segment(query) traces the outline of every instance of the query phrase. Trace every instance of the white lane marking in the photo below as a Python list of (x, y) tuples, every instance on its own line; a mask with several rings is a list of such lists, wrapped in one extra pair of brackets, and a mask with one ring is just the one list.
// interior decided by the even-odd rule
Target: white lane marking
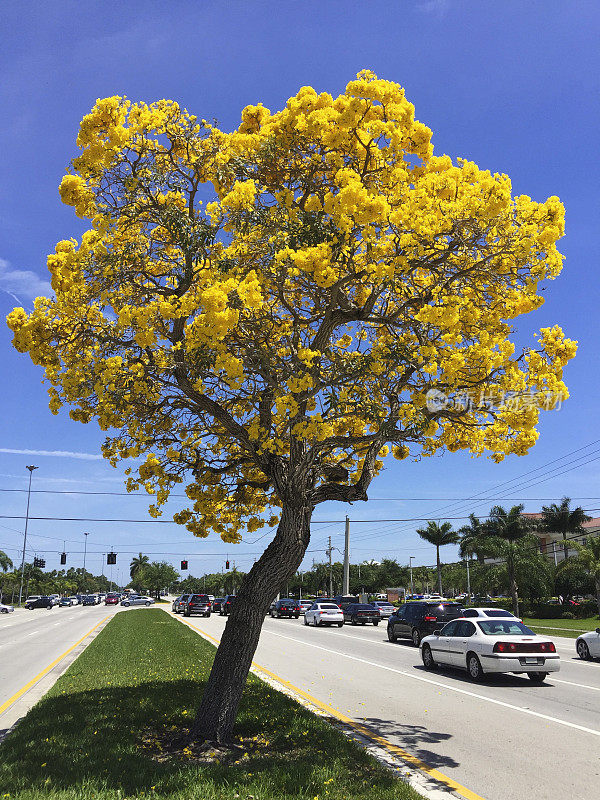
[(581, 688), (593, 690), (600, 691), (600, 687), (590, 686), (563, 680), (561, 679), (557, 679), (552, 676), (551, 681), (555, 683), (565, 684)]
[(374, 662), (307, 642), (288, 636), (267, 631), (273, 635), (323, 651), (331, 655), (336, 655), (397, 674), (460, 694), (468, 696), (515, 711), (594, 735), (600, 736), (600, 731), (537, 712), (502, 701), (491, 698), (457, 687), (448, 685), (428, 678)]

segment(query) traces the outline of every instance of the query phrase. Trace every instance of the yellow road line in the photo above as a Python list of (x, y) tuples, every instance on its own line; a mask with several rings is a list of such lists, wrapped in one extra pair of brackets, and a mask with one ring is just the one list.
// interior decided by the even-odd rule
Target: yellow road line
[[(449, 787), (467, 800), (485, 800), (482, 797), (404, 750), (331, 706), (323, 702), (264, 667), (256, 662), (251, 662), (253, 666), (274, 680), (282, 684), (327, 714), (339, 720), (372, 741), (383, 747), (389, 752), (423, 772), (435, 780)], [(194, 629), (210, 640), (218, 644), (220, 640), (181, 618), (181, 622)]]
[(48, 666), (32, 679), (0, 707), (0, 715), (6, 710), (44, 676), (55, 666), (70, 653), (101, 624), (107, 620), (112, 615), (108, 615), (101, 620), (73, 645), (58, 657)]

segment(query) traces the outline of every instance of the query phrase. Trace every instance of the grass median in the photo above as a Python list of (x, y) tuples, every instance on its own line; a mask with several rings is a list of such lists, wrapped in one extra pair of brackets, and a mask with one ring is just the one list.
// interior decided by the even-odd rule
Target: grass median
[(576, 638), (583, 632), (593, 631), (600, 626), (600, 619), (597, 617), (582, 619), (545, 619), (523, 618), (523, 623), (535, 632), (544, 635), (553, 636), (561, 636), (569, 638)]
[(162, 744), (187, 727), (202, 694), (215, 652), (212, 645), (158, 609), (137, 609), (117, 614), (39, 703), (27, 715), (0, 746), (0, 798), (14, 800), (131, 800), (141, 798), (180, 800), (315, 800), (417, 800), (421, 797), (331, 725), (255, 677), (250, 675), (243, 697), (235, 733), (238, 750), (201, 762), (191, 750), (174, 754), (165, 752)]

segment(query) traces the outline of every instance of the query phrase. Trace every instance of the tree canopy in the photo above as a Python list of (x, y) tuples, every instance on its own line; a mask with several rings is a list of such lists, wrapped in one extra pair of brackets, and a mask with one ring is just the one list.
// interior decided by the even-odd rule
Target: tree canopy
[[(92, 225), (80, 240), (61, 240), (48, 260), (55, 298), (38, 298), (31, 314), (16, 308), (8, 317), (16, 347), (45, 368), (53, 413), (66, 403), (74, 420), (96, 420), (109, 434), (103, 452), (111, 462), (144, 457), (129, 478), (129, 489), (143, 487), (155, 497), (155, 514), (175, 483), (185, 482), (191, 506), (175, 517), (200, 537), (213, 530), (231, 542), (239, 539), (243, 522), (251, 531), (264, 524), (265, 509), (273, 506), (272, 526), (292, 481), (313, 506), (322, 501), (366, 499), (367, 487), (389, 450), (400, 459), (462, 448), (500, 460), (509, 453), (524, 454), (535, 441), (540, 402), (519, 402), (522, 393), (565, 398), (562, 368), (576, 350), (558, 327), (541, 329), (537, 345), (518, 355), (509, 339), (512, 319), (540, 307), (539, 281), (559, 275), (563, 260), (555, 245), (563, 233), (563, 207), (556, 196), (540, 203), (525, 196), (512, 197), (509, 177), (480, 169), (471, 161), (433, 155), (430, 130), (414, 118), (414, 108), (398, 85), (363, 71), (338, 98), (304, 87), (276, 114), (261, 105), (245, 107), (239, 128), (228, 134), (166, 99), (148, 105), (116, 96), (99, 100), (82, 122), (77, 142), (82, 151), (60, 185), (61, 199)], [(447, 395), (468, 395), (468, 402), (428, 409), (427, 392), (433, 389)]]

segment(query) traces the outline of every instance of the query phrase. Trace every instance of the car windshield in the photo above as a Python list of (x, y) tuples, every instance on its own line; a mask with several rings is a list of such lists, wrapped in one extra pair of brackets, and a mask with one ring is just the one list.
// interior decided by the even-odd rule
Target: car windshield
[(353, 607), (354, 610), (364, 610), (371, 611), (373, 610), (373, 606), (369, 604), (354, 604)]
[(515, 616), (512, 613), (505, 610), (499, 609), (484, 609), (483, 612), (487, 617), (494, 618), (511, 618)]
[(339, 610), (339, 606), (332, 604), (319, 604), (319, 606), (317, 606), (321, 609), (338, 610)]
[(477, 624), (484, 634), (493, 636), (496, 635), (535, 635), (533, 631), (516, 620), (478, 620)]

